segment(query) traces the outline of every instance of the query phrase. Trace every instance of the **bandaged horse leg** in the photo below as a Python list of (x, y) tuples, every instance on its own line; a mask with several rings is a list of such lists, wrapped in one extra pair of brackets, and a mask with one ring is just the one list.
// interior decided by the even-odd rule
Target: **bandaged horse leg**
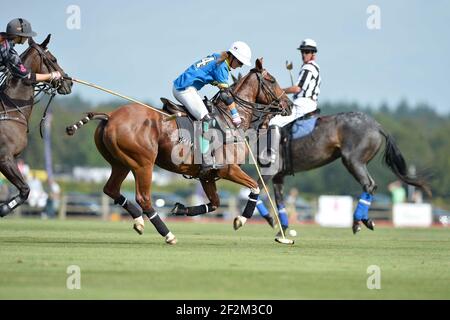
[[(275, 226), (274, 220), (269, 211), (262, 200), (263, 199), (258, 199), (256, 207), (259, 213), (267, 222), (273, 229)], [(264, 182), (267, 186), (267, 183), (271, 180), (273, 176), (271, 175), (263, 175)], [(260, 179), (258, 179), (258, 187), (259, 185), (261, 189), (262, 188), (262, 184)]]
[(111, 174), (108, 180), (103, 189), (103, 192), (114, 200), (114, 204), (119, 205), (127, 211), (131, 216), (134, 220), (133, 228), (139, 235), (143, 234), (145, 225), (141, 209), (139, 208), (133, 203), (124, 197), (120, 192), (120, 188), (123, 181), (124, 181), (130, 170), (122, 165), (118, 164), (111, 164), (112, 169)]
[(256, 207), (257, 202), (259, 197), (260, 190), (258, 186), (257, 188), (250, 188), (250, 193), (248, 197), (248, 200), (243, 212), (242, 216), (238, 216), (234, 219), (233, 226), (235, 230), (239, 229), (241, 227), (246, 223), (247, 219), (251, 218)]
[(365, 164), (363, 162), (350, 158), (346, 157), (344, 152), (342, 157), (342, 161), (347, 168), (363, 187), (364, 191), (360, 197), (358, 204), (354, 213), (353, 220), (352, 230), (354, 234), (355, 234), (361, 230), (360, 223), (361, 222), (368, 228), (371, 230), (374, 230), (375, 223), (369, 217), (368, 213), (372, 200), (373, 194), (377, 187), (374, 181), (370, 175)]
[(151, 204), (151, 183), (152, 179), (153, 165), (139, 167), (134, 170), (135, 181), (136, 187), (136, 199), (137, 203), (142, 207), (143, 213), (147, 215), (150, 221), (154, 226), (159, 234), (164, 237), (167, 244), (176, 244), (177, 240), (175, 236), (169, 230), (158, 214), (153, 208)]
[(269, 211), (262, 200), (260, 199), (258, 199), (256, 206), (257, 209), (260, 214), (267, 222), (273, 229), (275, 227), (273, 219), (270, 214)]
[(4, 203), (0, 204), (0, 217), (4, 217), (10, 213), (16, 208), (25, 202), (29, 196), (30, 190), (29, 186), (26, 183), (18, 168), (14, 158), (12, 155), (0, 157), (0, 171), (8, 180), (12, 182), (19, 191), (19, 193), (17, 196), (13, 197)]
[(114, 204), (119, 205), (129, 213), (134, 220), (134, 223), (133, 228), (138, 234), (142, 235), (144, 231), (145, 224), (144, 220), (142, 216), (142, 211), (133, 203), (132, 202), (122, 195), (121, 194), (118, 198), (114, 200)]
[(278, 214), (280, 222), (282, 228), (284, 233), (288, 229), (289, 225), (288, 217), (286, 209), (284, 203), (283, 189), (284, 183), (284, 179), (282, 175), (276, 175), (273, 180), (273, 185), (275, 197), (275, 201), (277, 206)]
[(171, 212), (172, 214), (179, 215), (194, 216), (211, 212), (215, 211), (220, 205), (220, 200), (217, 191), (216, 184), (214, 180), (207, 180), (201, 179), (202, 186), (208, 198), (211, 202), (207, 204), (198, 205), (196, 206), (186, 207), (182, 204), (178, 203), (177, 202)]
[(236, 230), (243, 226), (246, 223), (247, 219), (251, 218), (255, 209), (256, 205), (259, 195), (260, 191), (257, 182), (255, 181), (249, 176), (236, 164), (231, 164), (217, 171), (217, 175), (221, 178), (232, 181), (249, 188), (250, 190), (249, 198), (246, 206), (242, 215), (243, 216), (239, 215), (234, 219), (233, 224), (234, 229)]
[(368, 212), (373, 198), (372, 194), (365, 192), (363, 192), (360, 197), (353, 216), (354, 225), (353, 232), (355, 233), (360, 231), (359, 223), (357, 222), (361, 221), (365, 224), (368, 229), (374, 230), (374, 222), (370, 219), (369, 218)]

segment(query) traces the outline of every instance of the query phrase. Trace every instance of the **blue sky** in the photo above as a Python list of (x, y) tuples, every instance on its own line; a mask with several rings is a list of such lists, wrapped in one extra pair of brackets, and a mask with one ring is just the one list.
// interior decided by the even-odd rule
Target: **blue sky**
[[(231, 0), (225, 1), (105, 1), (52, 1), (21, 1), (2, 6), (0, 20), (5, 26), (10, 19), (21, 16), (29, 20), (38, 34), (37, 41), (43, 40), (48, 33), (52, 33), (51, 51), (56, 55), (61, 66), (72, 76), (104, 86), (135, 98), (153, 102), (159, 107), (159, 96), (171, 97), (172, 81), (193, 62), (211, 53), (226, 50), (234, 40), (246, 41), (252, 48), (254, 61), (256, 57), (264, 57), (265, 68), (277, 78), (282, 87), (290, 85), (289, 74), (285, 68), (285, 60), (294, 61), (295, 78), (301, 65), (299, 53), (296, 49), (302, 39), (308, 37), (316, 40), (319, 47), (318, 59), (323, 81), (319, 101), (353, 101), (377, 107), (382, 101), (395, 106), (402, 98), (413, 104), (426, 102), (441, 113), (450, 114), (449, 88), (450, 56), (450, 1), (441, 0), (425, 1), (367, 1), (361, 0), (335, 1), (242, 1)], [(112, 99), (104, 93), (78, 85), (73, 91), (95, 103)], [(69, 30), (65, 24), (70, 15), (66, 13), (68, 5), (78, 5), (81, 11), (81, 29)], [(369, 30), (365, 24), (370, 15), (365, 11), (369, 5), (378, 5), (381, 15), (381, 30)], [(202, 92), (209, 95), (215, 90), (209, 89)], [(244, 67), (241, 72), (247, 73), (250, 68)]]

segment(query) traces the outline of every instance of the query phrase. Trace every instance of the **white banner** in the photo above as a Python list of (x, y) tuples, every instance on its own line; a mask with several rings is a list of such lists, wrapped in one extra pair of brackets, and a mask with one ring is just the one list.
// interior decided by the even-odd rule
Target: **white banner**
[(319, 225), (329, 227), (351, 227), (353, 222), (353, 201), (352, 197), (348, 196), (320, 196), (318, 200), (318, 212), (315, 218), (316, 221)]
[(412, 203), (399, 203), (393, 205), (393, 220), (394, 226), (399, 227), (428, 227), (432, 225), (432, 205), (425, 203), (418, 204)]

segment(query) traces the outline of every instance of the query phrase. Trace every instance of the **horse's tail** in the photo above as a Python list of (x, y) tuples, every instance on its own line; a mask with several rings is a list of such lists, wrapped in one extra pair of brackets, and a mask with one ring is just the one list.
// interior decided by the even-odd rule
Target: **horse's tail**
[(415, 177), (408, 175), (406, 162), (394, 140), (392, 136), (384, 132), (380, 128), (380, 133), (385, 137), (386, 141), (385, 149), (383, 159), (384, 157), (384, 162), (392, 171), (399, 179), (406, 183), (417, 187), (423, 190), (427, 195), (431, 197), (432, 193), (429, 184), (422, 178), (417, 176)]
[(106, 113), (96, 112), (90, 112), (85, 114), (87, 115), (74, 124), (70, 126), (66, 127), (66, 131), (67, 135), (74, 135), (76, 131), (91, 120), (93, 119), (96, 120), (108, 121), (110, 116)]

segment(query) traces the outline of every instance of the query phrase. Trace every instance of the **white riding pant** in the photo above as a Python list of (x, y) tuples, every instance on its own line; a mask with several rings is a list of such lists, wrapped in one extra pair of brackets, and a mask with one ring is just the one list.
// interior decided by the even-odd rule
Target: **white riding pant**
[(292, 109), (292, 114), (288, 116), (277, 115), (270, 120), (269, 125), (275, 125), (281, 127), (286, 125), (300, 117), (308, 113), (315, 111), (317, 108), (317, 102), (309, 98), (297, 98), (294, 102)]
[(190, 86), (183, 90), (178, 90), (173, 86), (173, 94), (177, 101), (178, 101), (189, 110), (189, 111), (197, 120), (201, 120), (203, 117), (209, 113), (203, 101), (195, 87)]

